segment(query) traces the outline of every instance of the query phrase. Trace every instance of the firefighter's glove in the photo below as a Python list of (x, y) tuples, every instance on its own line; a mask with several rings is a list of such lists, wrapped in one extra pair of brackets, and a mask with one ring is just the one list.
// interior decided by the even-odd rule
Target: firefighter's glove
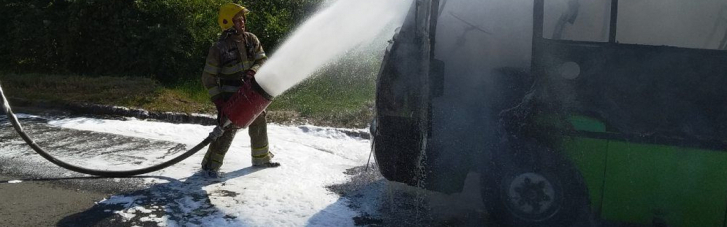
[(225, 106), (223, 105), (227, 102), (225, 100), (221, 98), (216, 98), (218, 99), (213, 100), (213, 102), (219, 111), (220, 110)]
[(246, 72), (245, 70), (244, 80), (247, 81), (251, 81), (254, 77), (256, 73), (254, 70), (247, 70)]

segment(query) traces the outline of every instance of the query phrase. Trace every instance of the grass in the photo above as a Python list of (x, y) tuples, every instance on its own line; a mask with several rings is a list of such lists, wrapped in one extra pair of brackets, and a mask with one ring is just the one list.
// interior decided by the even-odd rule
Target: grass
[(63, 103), (91, 103), (96, 104), (122, 106), (146, 109), (150, 111), (164, 111), (192, 113), (209, 113), (215, 110), (213, 105), (195, 100), (182, 89), (164, 87), (152, 79), (136, 77), (92, 77), (73, 75), (18, 74), (6, 74), (0, 74), (0, 79), (7, 96), (34, 101), (42, 100)]
[(331, 125), (337, 125), (349, 127), (365, 127), (373, 117), (373, 104), (375, 88), (375, 81), (373, 77), (355, 77), (343, 78), (330, 75), (320, 75), (305, 81), (289, 90), (280, 96), (276, 98), (269, 108), (271, 110), (293, 111), (299, 114), (303, 119), (315, 120), (314, 124)]

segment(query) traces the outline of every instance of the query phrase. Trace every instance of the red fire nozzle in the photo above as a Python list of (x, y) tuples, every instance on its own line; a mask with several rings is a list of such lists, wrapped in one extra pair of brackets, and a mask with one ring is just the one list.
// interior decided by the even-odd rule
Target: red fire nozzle
[(226, 117), (231, 123), (240, 128), (246, 128), (261, 114), (272, 101), (273, 97), (263, 90), (254, 78), (245, 82), (240, 88), (225, 104), (222, 110), (222, 115)]

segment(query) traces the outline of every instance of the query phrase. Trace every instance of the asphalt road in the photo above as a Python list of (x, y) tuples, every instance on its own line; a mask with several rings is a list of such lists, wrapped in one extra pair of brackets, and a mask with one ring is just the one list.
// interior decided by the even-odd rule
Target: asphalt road
[(0, 209), (0, 225), (5, 226), (56, 226), (60, 220), (77, 213), (80, 213), (94, 206), (96, 202), (105, 198), (111, 194), (85, 189), (79, 185), (63, 184), (60, 182), (68, 180), (28, 181), (16, 183), (10, 183), (7, 181), (17, 180), (19, 177), (0, 174)]
[[(127, 178), (100, 178), (72, 172), (58, 167), (43, 159), (25, 144), (6, 120), (0, 118), (0, 153), (0, 172), (0, 226), (131, 226), (135, 224), (122, 222), (111, 212), (105, 212), (114, 208), (101, 206), (96, 203), (112, 195), (135, 192), (150, 187), (142, 182), (142, 178), (157, 178), (152, 175), (143, 177)], [(25, 130), (42, 147), (53, 149), (57, 154), (74, 156), (83, 158), (101, 153), (122, 153), (142, 147), (165, 149), (176, 146), (168, 142), (150, 140), (51, 127), (42, 119), (24, 119), (22, 123)], [(129, 162), (137, 161), (133, 156), (128, 156)], [(117, 141), (112, 144), (107, 141)], [(84, 144), (78, 147), (74, 144)]]

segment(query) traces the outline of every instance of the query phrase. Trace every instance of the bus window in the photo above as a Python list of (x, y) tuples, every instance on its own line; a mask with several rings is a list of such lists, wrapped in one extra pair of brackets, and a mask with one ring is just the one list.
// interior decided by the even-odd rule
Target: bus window
[(621, 43), (651, 45), (661, 45), (690, 48), (721, 49), (720, 44), (724, 42), (725, 34), (727, 30), (727, 3), (723, 0), (705, 0), (695, 1), (673, 0), (621, 0), (619, 4), (617, 32), (616, 31), (617, 42)]
[(586, 41), (597, 42), (607, 42), (608, 40), (610, 13), (610, 1), (576, 0), (548, 0), (544, 2), (544, 19), (543, 38), (558, 40)]

